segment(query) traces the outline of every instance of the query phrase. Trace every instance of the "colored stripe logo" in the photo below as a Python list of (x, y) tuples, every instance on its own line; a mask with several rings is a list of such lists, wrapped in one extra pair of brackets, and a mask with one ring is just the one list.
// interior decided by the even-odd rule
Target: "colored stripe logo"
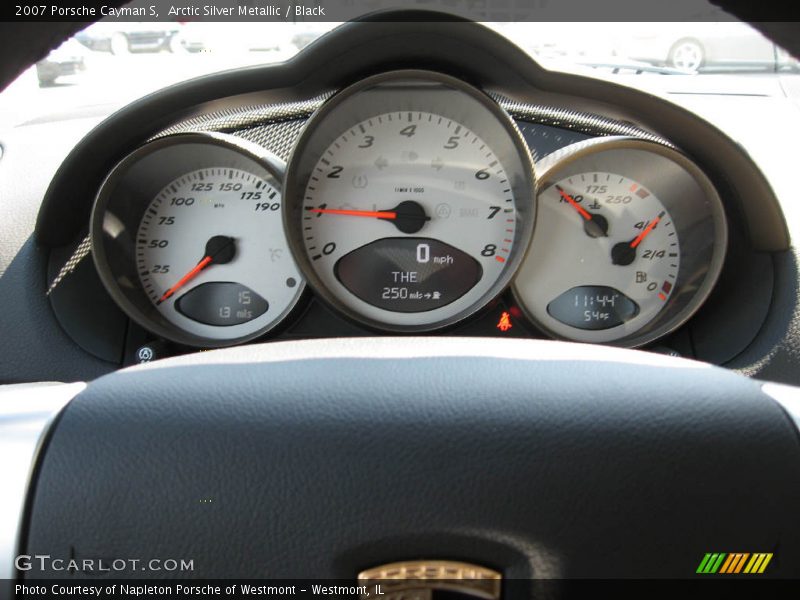
[(699, 574), (762, 574), (766, 569), (773, 556), (773, 553), (706, 553), (695, 572)]

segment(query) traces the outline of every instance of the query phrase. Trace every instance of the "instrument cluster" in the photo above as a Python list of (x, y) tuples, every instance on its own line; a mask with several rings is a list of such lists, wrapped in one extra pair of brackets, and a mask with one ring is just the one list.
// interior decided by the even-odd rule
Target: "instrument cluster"
[(103, 285), (128, 316), (158, 337), (191, 347), (216, 347), (236, 344), (269, 334), (312, 295), (358, 326), (377, 332), (428, 332), (466, 322), (503, 294), (509, 294), (524, 316), (536, 329), (557, 338), (637, 347), (663, 337), (684, 323), (706, 299), (721, 272), (728, 232), (719, 195), (702, 170), (680, 151), (656, 141), (617, 136), (580, 140), (535, 162), (526, 141), (529, 136), (491, 96), (457, 79), (434, 72), (405, 70), (375, 75), (335, 94), (308, 120), (286, 164), (257, 144), (221, 133), (178, 133), (142, 145), (114, 168), (99, 190), (91, 218), (92, 253)]

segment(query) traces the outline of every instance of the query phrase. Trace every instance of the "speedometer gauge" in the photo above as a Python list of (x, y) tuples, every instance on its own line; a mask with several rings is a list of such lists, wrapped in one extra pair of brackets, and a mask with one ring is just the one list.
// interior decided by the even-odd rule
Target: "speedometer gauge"
[(452, 78), (426, 72), (397, 72), (374, 77), (345, 90), (326, 104), (307, 126), (290, 161), (286, 181), (287, 209), (285, 227), (295, 255), (319, 294), (353, 318), (370, 325), (391, 330), (427, 330), (455, 322), (481, 307), (507, 284), (527, 246), (533, 222), (534, 180), (528, 151), (512, 120), (486, 95)]
[(707, 296), (721, 269), (727, 238), (721, 202), (710, 182), (687, 158), (672, 149), (650, 142), (626, 138), (606, 138), (578, 144), (540, 163), (543, 183), (539, 196), (539, 218), (530, 251), (515, 282), (515, 293), (524, 311), (546, 331), (558, 337), (587, 342), (612, 343), (631, 346), (640, 345), (668, 333), (691, 316)]
[(304, 283), (287, 247), (281, 218), (280, 163), (258, 147), (218, 134), (189, 134), (165, 138), (142, 147), (117, 166), (102, 187), (93, 215), (93, 252), (103, 283), (127, 313), (146, 328), (170, 340), (197, 346), (219, 346), (242, 341), (264, 333), (279, 323), (296, 302)]

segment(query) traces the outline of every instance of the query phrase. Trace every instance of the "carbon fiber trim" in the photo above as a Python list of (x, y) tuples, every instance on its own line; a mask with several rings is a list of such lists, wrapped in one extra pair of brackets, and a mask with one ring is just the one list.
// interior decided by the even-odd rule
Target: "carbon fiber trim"
[(178, 133), (212, 131), (237, 134), (244, 130), (299, 119), (306, 119), (326, 101), (334, 92), (327, 92), (311, 99), (296, 102), (268, 105), (256, 105), (234, 109), (218, 111), (201, 115), (179, 122), (156, 135), (151, 140)]
[(491, 95), (515, 120), (526, 121), (574, 131), (597, 137), (608, 136), (632, 136), (674, 148), (674, 145), (664, 138), (634, 125), (626, 123), (598, 115), (542, 105), (533, 105), (517, 102), (496, 94)]
[(74, 271), (81, 261), (90, 253), (91, 247), (91, 240), (89, 234), (81, 240), (66, 263), (63, 265), (54, 279), (48, 287), (46, 294), (48, 296), (52, 293), (64, 278)]
[[(287, 161), (307, 120), (334, 92), (330, 91), (308, 100), (270, 105), (255, 105), (203, 114), (179, 122), (165, 129), (148, 141), (180, 133), (199, 132), (221, 132), (228, 133), (255, 143)], [(595, 137), (617, 135), (631, 136), (673, 147), (666, 139), (639, 127), (595, 114), (578, 112), (549, 106), (520, 103), (496, 94), (491, 95), (514, 119), (575, 131)], [(48, 288), (47, 295), (51, 294), (65, 277), (69, 275), (89, 253), (89, 237), (83, 239)]]
[(255, 143), (269, 150), (283, 160), (287, 162), (298, 137), (306, 122), (305, 118), (244, 129), (233, 133), (234, 135)]

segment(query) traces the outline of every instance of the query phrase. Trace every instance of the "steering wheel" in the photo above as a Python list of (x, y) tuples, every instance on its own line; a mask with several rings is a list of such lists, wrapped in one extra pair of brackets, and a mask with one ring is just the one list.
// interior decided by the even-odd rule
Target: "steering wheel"
[[(545, 341), (405, 337), (272, 343), (194, 354), (122, 370), (88, 383), (11, 390), (39, 399), (38, 423), (27, 414), (29, 455), (36, 458), (23, 541), (23, 555), (114, 560), (168, 557), (193, 561), (193, 571), (168, 576), (212, 578), (321, 578), (354, 581), (357, 574), (373, 566), (413, 560), (455, 560), (490, 568), (508, 580), (592, 578), (685, 578), (694, 576), (706, 552), (773, 552), (775, 562), (765, 574), (783, 578), (800, 576), (798, 389), (760, 382), (704, 364), (654, 353)], [(23, 571), (24, 578), (65, 577), (50, 563)], [(164, 572), (143, 572), (128, 562), (114, 577), (164, 577)], [(15, 457), (25, 477), (32, 465)], [(93, 577), (91, 570), (72, 577)]]

